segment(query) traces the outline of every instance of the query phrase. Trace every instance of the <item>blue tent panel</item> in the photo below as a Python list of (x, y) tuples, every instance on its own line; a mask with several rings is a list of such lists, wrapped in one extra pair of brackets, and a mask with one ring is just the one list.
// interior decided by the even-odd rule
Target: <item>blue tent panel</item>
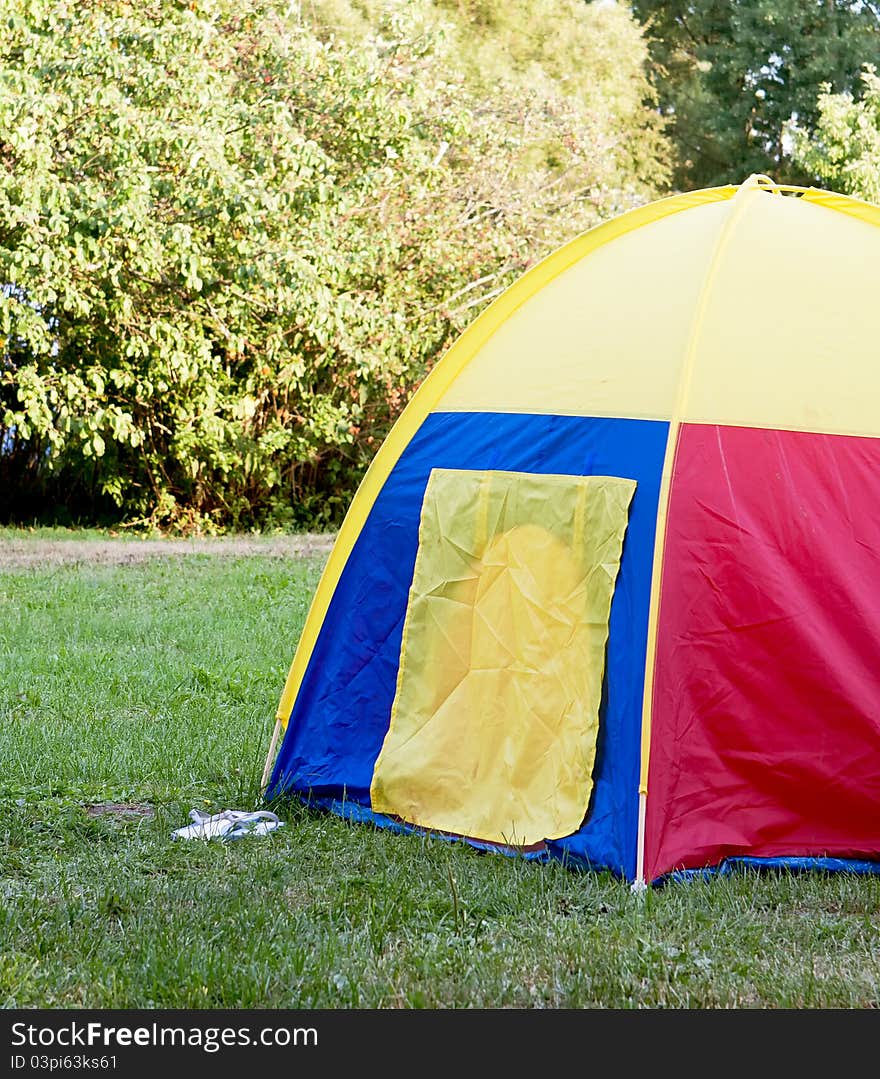
[(432, 468), (517, 471), (553, 474), (622, 476), (637, 481), (611, 613), (605, 684), (592, 799), (583, 827), (573, 836), (547, 844), (550, 855), (634, 876), (637, 831), (640, 728), (651, 573), (658, 498), (669, 424), (661, 421), (501, 413), (437, 413), (429, 415), (401, 456), (375, 502), (339, 580), (298, 693), (267, 793), (271, 796), (287, 792), (327, 799), (331, 809), (339, 800), (369, 808), (372, 770), (388, 729), (396, 685), (402, 631), (417, 548), (420, 510), (427, 481)]

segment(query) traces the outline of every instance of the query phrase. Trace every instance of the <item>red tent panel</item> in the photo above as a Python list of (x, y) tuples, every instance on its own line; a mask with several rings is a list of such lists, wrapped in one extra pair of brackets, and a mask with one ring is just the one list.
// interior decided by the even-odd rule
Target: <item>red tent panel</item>
[(698, 868), (731, 856), (860, 856), (880, 850), (880, 521), (880, 439), (687, 424), (681, 428), (671, 488), (659, 618), (647, 808), (646, 867), (649, 880), (677, 868)]

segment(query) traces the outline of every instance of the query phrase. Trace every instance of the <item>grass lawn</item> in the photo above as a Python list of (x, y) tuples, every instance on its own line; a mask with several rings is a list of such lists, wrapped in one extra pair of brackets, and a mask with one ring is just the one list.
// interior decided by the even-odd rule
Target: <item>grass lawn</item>
[(0, 1001), (2, 1007), (284, 1007), (874, 1007), (880, 1005), (880, 878), (744, 872), (706, 882), (668, 885), (639, 898), (612, 877), (526, 863), (429, 838), (393, 835), (291, 805), (283, 808), (286, 826), (268, 837), (229, 843), (184, 843), (169, 838), (194, 806), (210, 810), (254, 807), (274, 710), (320, 569), (321, 554), (285, 554), (272, 546), (243, 555), (234, 545), (121, 561), (99, 556), (2, 561), (3, 548), (46, 540), (6, 531), (0, 535)]

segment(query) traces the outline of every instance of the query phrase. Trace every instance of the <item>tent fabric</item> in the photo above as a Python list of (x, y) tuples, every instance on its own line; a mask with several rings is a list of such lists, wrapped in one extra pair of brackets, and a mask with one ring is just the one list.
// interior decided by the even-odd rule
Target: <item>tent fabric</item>
[(762, 858), (745, 856), (729, 858), (716, 864), (696, 869), (677, 869), (659, 879), (656, 883), (664, 883), (670, 881), (685, 881), (697, 879), (710, 879), (715, 876), (728, 876), (737, 870), (779, 870), (791, 873), (814, 872), (834, 873), (845, 872), (849, 874), (863, 876), (872, 876), (880, 874), (880, 861), (821, 857), (812, 858), (796, 857)]
[(648, 790), (647, 869), (653, 879), (675, 868), (692, 868), (738, 855), (857, 857), (880, 849), (880, 668), (877, 662), (880, 615), (880, 515), (870, 509), (880, 503), (880, 439), (685, 424), (680, 435), (670, 502), (660, 614)]
[(436, 469), (431, 472), (421, 512), (418, 549), (404, 627), (397, 686), (387, 735), (375, 767), (371, 788), (371, 807), (412, 823), (497, 843), (525, 846), (573, 834), (584, 819), (591, 793), (610, 608), (635, 481), (627, 479)]
[[(540, 291), (540, 313), (527, 303), (511, 314), (480, 350), (479, 362), (468, 365), (445, 393), (439, 406), (447, 410), (563, 413), (669, 419), (673, 412), (694, 311), (700, 300), (702, 276), (711, 266), (717, 232), (722, 229), (730, 209), (729, 202), (711, 202), (620, 236), (557, 276)], [(547, 365), (534, 359), (546, 355), (548, 336), (552, 341), (552, 377), (548, 377)]]
[(804, 865), (880, 864), (877, 793), (880, 732), (870, 706), (877, 692), (870, 647), (877, 638), (880, 540), (873, 525), (880, 430), (876, 269), (880, 261), (880, 208), (823, 190), (784, 188), (756, 176), (740, 186), (686, 193), (620, 216), (577, 238), (529, 271), (477, 318), (430, 373), (383, 444), (353, 501), (317, 589), (276, 713), (284, 733), (267, 794), (290, 792), (395, 828), (395, 819), (370, 807), (372, 773), (389, 728), (401, 665), (403, 630), (419, 545), (419, 520), (429, 476), (434, 469), (622, 477), (636, 482), (610, 616), (591, 795), (584, 821), (571, 834), (546, 839), (542, 855), (650, 880), (739, 860), (801, 859)]
[(388, 728), (396, 686), (403, 624), (418, 544), (419, 515), (429, 475), (433, 467), (619, 476), (637, 481), (611, 610), (602, 723), (598, 744), (589, 822), (575, 834), (549, 844), (555, 856), (577, 864), (603, 866), (630, 877), (634, 871), (638, 810), (639, 738), (652, 554), (660, 477), (668, 427), (659, 422), (581, 417), (449, 413), (431, 415), (407, 447), (372, 508), (328, 607), (267, 788), (269, 798), (287, 792), (316, 797), (335, 797), (370, 806), (369, 790), (376, 759)]
[(872, 343), (880, 332), (880, 306), (876, 303), (878, 229), (855, 217), (831, 211), (808, 201), (743, 190), (744, 207), (726, 244), (700, 313), (694, 369), (688, 383), (682, 418), (685, 422), (875, 436), (879, 433), (875, 397), (877, 352)]
[[(846, 363), (860, 364), (866, 348), (845, 351), (834, 346), (834, 324), (844, 322), (841, 312), (859, 310), (864, 341), (875, 339), (880, 331), (880, 306), (874, 302), (874, 276), (850, 269), (848, 249), (852, 232), (843, 241), (828, 228), (805, 244), (798, 236), (806, 211), (812, 224), (824, 219), (809, 212), (821, 208), (827, 218), (861, 227), (859, 270), (871, 269), (880, 223), (880, 207), (826, 191), (798, 189), (790, 200), (749, 183), (684, 193), (627, 212), (592, 229), (549, 255), (510, 287), (475, 320), (434, 367), (379, 450), (353, 500), (321, 578), (280, 699), (276, 718), (287, 724), (336, 587), (375, 502), (401, 455), (430, 414), (451, 411), (515, 412), (658, 419), (668, 423), (679, 388), (683, 351), (692, 332), (717, 238), (731, 214), (737, 194), (749, 200), (749, 213), (740, 215), (738, 233), (747, 227), (752, 211), (761, 214), (766, 228), (751, 231), (751, 245), (728, 244), (727, 256), (735, 259), (736, 272), (728, 278), (719, 265), (718, 287), (731, 288), (731, 300), (704, 328), (699, 367), (716, 368), (726, 337), (736, 331), (738, 339), (726, 390), (735, 389), (738, 363), (756, 356), (744, 416), (716, 415), (728, 396), (707, 384), (707, 411), (698, 415), (691, 407), (686, 420), (758, 424), (749, 411), (762, 401), (768, 343), (777, 341), (783, 311), (786, 355), (802, 357), (819, 372), (830, 355), (838, 389), (861, 381), (847, 377)], [(854, 433), (845, 415), (816, 427), (824, 401), (817, 397), (803, 420), (804, 429)], [(496, 376), (479, 396), (474, 387), (462, 393), (466, 380), (490, 362), (499, 342)], [(550, 339), (554, 360), (570, 353), (564, 373), (550, 377), (543, 360)], [(832, 330), (803, 321), (806, 294)], [(630, 246), (627, 259), (605, 261), (604, 256), (624, 242)], [(767, 312), (759, 321), (741, 315), (755, 304)], [(789, 397), (784, 379), (773, 400), (779, 405)], [(572, 379), (583, 379), (583, 393), (572, 394)], [(821, 281), (821, 302), (816, 304), (812, 281)], [(779, 214), (785, 216), (786, 228), (771, 224)], [(765, 426), (786, 426), (771, 416)], [(797, 208), (794, 215), (781, 208), (789, 202)], [(543, 396), (545, 386), (555, 386), (555, 395)], [(774, 212), (761, 213), (768, 199)], [(830, 258), (835, 272), (825, 272)]]
[[(527, 336), (521, 318), (517, 318), (515, 349), (495, 386), (496, 404), (451, 399), (459, 380), (471, 369), (474, 358), (493, 343), (494, 339), (523, 308), (557, 337), (561, 331), (579, 346), (590, 340), (596, 326), (580, 317), (584, 299), (608, 275), (591, 273), (591, 257), (625, 236), (680, 214), (730, 199), (737, 189), (730, 186), (679, 194), (633, 210), (601, 224), (553, 252), (512, 285), (473, 321), (435, 366), (414, 395), (378, 451), (352, 501), (323, 572), (290, 667), (275, 717), (286, 727), (337, 586), (376, 501), (405, 449), (431, 414), (452, 411), (497, 413), (502, 411), (635, 418), (656, 418), (662, 414), (651, 406), (644, 414), (624, 406), (603, 412), (594, 406), (572, 411), (570, 406), (542, 408), (531, 402), (512, 410), (499, 398), (515, 367), (519, 369), (518, 384), (534, 387), (545, 379), (534, 377), (535, 357), (544, 355), (544, 338)], [(657, 264), (657, 250), (637, 255), (625, 269), (627, 280), (641, 260), (652, 267), (652, 286), (669, 300), (657, 310), (675, 307), (686, 312), (686, 304), (675, 301), (675, 290), (662, 291), (673, 276), (666, 257)], [(577, 306), (545, 313), (543, 301), (546, 289), (570, 275), (580, 276), (586, 267), (590, 275), (579, 291)], [(652, 362), (664, 333), (647, 334), (648, 350), (635, 384), (659, 365)], [(613, 303), (600, 313), (620, 328), (641, 324), (644, 312), (641, 304), (627, 320), (619, 319)], [(615, 345), (611, 335), (612, 350), (603, 366), (605, 379), (610, 377), (629, 350)], [(629, 286), (615, 289), (616, 299), (630, 295)], [(539, 294), (542, 301), (536, 316), (534, 300)], [(677, 247), (674, 235), (669, 246)]]

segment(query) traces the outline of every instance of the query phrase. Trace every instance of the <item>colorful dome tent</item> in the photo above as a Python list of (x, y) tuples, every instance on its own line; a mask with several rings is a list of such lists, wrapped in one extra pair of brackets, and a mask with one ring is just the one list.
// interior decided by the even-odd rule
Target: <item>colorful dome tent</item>
[(337, 812), (392, 827), (427, 829), (650, 881), (735, 860), (880, 870), (880, 209), (827, 191), (778, 187), (762, 176), (744, 184), (678, 195), (623, 215), (573, 240), (527, 273), (473, 323), (427, 377), (381, 448), (351, 505), (320, 582), (284, 689), (266, 775), (268, 796), (293, 792)]

